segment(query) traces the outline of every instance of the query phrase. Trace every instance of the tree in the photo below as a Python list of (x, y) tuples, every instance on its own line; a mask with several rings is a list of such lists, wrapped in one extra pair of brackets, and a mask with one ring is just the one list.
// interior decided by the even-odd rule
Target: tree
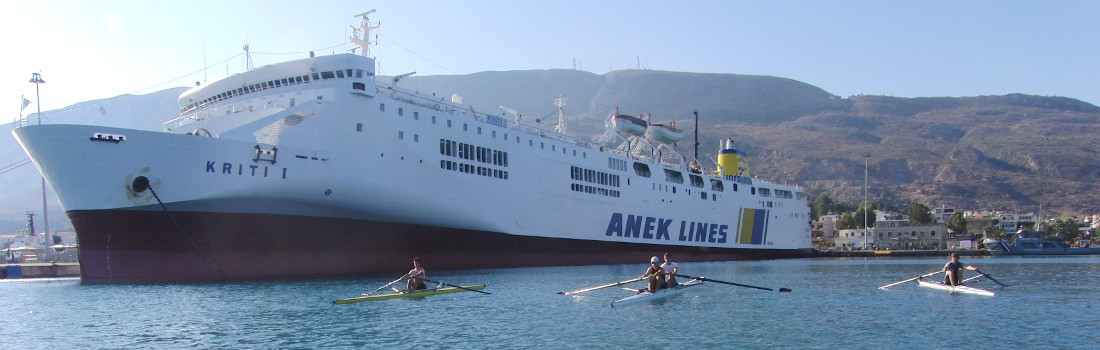
[(985, 236), (991, 238), (1004, 238), (1006, 232), (1002, 228), (995, 226), (986, 226), (983, 230)]
[(1064, 215), (1063, 216), (1047, 224), (1044, 230), (1044, 235), (1047, 237), (1057, 237), (1060, 232), (1063, 241), (1076, 241), (1080, 236), (1080, 232), (1079, 228), (1080, 226), (1074, 218)]
[(811, 217), (815, 220), (828, 213), (834, 209), (836, 205), (836, 201), (827, 194), (825, 193), (820, 193), (811, 203)]
[(837, 229), (850, 229), (857, 228), (860, 224), (856, 220), (852, 213), (843, 213), (838, 219), (836, 226)]
[(921, 226), (928, 225), (934, 222), (931, 213), (931, 209), (927, 206), (918, 202), (911, 202), (908, 210), (909, 224), (915, 226)]
[(945, 226), (956, 234), (963, 234), (967, 232), (967, 224), (964, 216), (962, 212), (957, 212), (952, 214), (945, 223)]
[[(864, 209), (862, 206), (858, 209), (857, 209), (853, 215), (853, 217), (856, 222), (855, 228), (865, 228), (864, 222), (865, 218)], [(875, 211), (875, 206), (871, 205), (867, 211), (866, 220), (866, 224), (867, 228), (874, 227), (877, 217)]]

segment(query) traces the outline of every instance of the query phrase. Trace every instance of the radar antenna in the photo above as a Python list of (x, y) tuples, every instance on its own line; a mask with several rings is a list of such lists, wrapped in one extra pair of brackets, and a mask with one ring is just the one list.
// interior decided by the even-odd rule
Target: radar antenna
[[(362, 18), (362, 22), (358, 27), (352, 26), (352, 34), (349, 40), (363, 49), (361, 55), (365, 57), (369, 57), (369, 46), (372, 44), (370, 38), (370, 31), (379, 28), (381, 22), (375, 22), (372, 26), (369, 20), (368, 16), (377, 11), (373, 9), (372, 10), (356, 15), (353, 17)], [(377, 44), (376, 40), (373, 44)]]

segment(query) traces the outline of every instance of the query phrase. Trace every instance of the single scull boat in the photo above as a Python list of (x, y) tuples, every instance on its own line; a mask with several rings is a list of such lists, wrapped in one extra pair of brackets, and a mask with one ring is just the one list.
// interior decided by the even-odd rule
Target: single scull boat
[(701, 280), (697, 279), (693, 279), (671, 288), (660, 289), (655, 292), (643, 292), (611, 302), (612, 307), (628, 305), (644, 301), (661, 299), (675, 295), (680, 295), (688, 288), (703, 284)]
[(939, 282), (927, 281), (921, 279), (917, 279), (919, 286), (924, 287), (948, 291), (953, 294), (958, 293), (972, 294), (988, 296), (994, 296), (995, 292), (963, 285), (953, 286), (947, 285)]
[(347, 304), (368, 301), (372, 301), (397, 298), (408, 298), (429, 296), (443, 294), (471, 291), (479, 291), (485, 288), (487, 285), (469, 285), (458, 287), (454, 286), (448, 287), (420, 290), (408, 292), (402, 292), (374, 295), (367, 295), (333, 301), (334, 304)]

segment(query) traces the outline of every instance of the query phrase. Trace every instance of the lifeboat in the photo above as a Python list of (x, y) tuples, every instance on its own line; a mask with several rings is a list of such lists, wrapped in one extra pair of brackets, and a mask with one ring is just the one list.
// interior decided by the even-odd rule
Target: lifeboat
[(650, 123), (645, 132), (645, 137), (650, 140), (658, 143), (667, 144), (671, 144), (680, 141), (685, 136), (682, 130), (675, 128), (675, 122), (670, 122), (668, 125), (664, 124)]
[(640, 118), (629, 115), (619, 114), (611, 117), (611, 124), (615, 131), (623, 134), (635, 136), (643, 136), (646, 132), (648, 123), (644, 120)]

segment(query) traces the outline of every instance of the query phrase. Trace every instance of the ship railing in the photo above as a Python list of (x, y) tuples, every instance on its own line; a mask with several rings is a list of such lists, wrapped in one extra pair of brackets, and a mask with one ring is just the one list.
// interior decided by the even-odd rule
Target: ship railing
[(438, 98), (434, 97), (429, 98), (425, 96), (393, 87), (381, 87), (375, 87), (379, 93), (388, 92), (388, 96), (396, 100), (457, 116), (466, 116), (480, 122), (532, 135), (578, 146), (592, 149), (595, 143), (554, 131), (543, 127), (509, 121), (505, 118), (476, 111), (472, 106), (459, 104), (454, 102), (447, 101), (445, 97)]
[(204, 120), (231, 116), (235, 113), (261, 111), (268, 109), (277, 108), (281, 110), (291, 107), (295, 104), (294, 99), (287, 99), (275, 97), (258, 104), (252, 104), (253, 100), (248, 100), (233, 104), (227, 105), (208, 105), (191, 111), (178, 117), (162, 123), (162, 131), (170, 132), (189, 124)]

